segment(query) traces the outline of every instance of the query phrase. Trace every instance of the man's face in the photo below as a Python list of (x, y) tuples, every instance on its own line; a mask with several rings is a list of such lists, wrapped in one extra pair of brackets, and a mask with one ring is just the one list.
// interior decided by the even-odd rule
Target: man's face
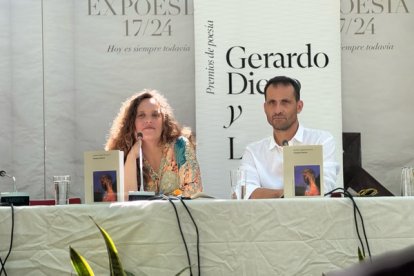
[(264, 104), (264, 110), (266, 114), (268, 122), (272, 126), (274, 130), (283, 131), (287, 131), (298, 121), (297, 114), (301, 112), (304, 103), (300, 100), (296, 102), (294, 89), (292, 85), (288, 85), (278, 84), (277, 86), (273, 85), (270, 85), (267, 90), (265, 103)]

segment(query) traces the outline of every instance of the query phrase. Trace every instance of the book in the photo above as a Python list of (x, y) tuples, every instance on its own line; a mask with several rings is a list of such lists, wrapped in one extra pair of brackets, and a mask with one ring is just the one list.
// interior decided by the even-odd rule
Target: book
[(85, 203), (94, 203), (119, 202), (124, 201), (124, 152), (117, 150), (106, 151), (102, 150), (96, 151), (88, 151), (84, 152), (84, 174), (85, 196)]
[(283, 148), (284, 192), (284, 197), (296, 197), (319, 196), (324, 196), (323, 169), (323, 150), (322, 145), (295, 145), (293, 146), (286, 146)]

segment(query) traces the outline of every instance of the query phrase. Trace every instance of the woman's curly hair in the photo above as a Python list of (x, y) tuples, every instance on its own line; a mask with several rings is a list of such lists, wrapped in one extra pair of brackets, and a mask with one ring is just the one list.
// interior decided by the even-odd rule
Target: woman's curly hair
[(111, 127), (109, 137), (105, 146), (105, 150), (123, 150), (126, 157), (136, 140), (135, 133), (135, 121), (137, 113), (137, 109), (143, 100), (153, 98), (159, 103), (162, 119), (163, 128), (160, 140), (160, 144), (163, 145), (167, 143), (171, 143), (181, 135), (184, 135), (191, 139), (191, 130), (187, 128), (182, 128), (178, 123), (174, 117), (172, 108), (168, 103), (165, 97), (161, 95), (158, 91), (146, 89), (135, 94), (123, 102), (123, 103), (118, 114), (115, 118)]

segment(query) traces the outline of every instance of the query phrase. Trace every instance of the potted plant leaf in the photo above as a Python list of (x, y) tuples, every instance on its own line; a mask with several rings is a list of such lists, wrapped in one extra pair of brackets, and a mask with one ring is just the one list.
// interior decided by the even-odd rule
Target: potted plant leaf
[[(105, 241), (106, 246), (108, 255), (109, 262), (110, 276), (134, 276), (134, 274), (130, 272), (124, 270), (117, 251), (116, 247), (109, 234), (101, 227), (94, 221), (92, 217), (90, 217), (97, 227)], [(86, 276), (95, 275), (92, 269), (84, 257), (79, 254), (75, 249), (70, 246), (70, 256), (72, 265), (75, 270), (79, 276)]]

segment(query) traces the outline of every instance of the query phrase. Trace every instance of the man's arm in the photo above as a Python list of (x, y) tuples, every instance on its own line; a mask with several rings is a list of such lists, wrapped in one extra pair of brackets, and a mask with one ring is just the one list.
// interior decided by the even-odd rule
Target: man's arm
[(253, 199), (276, 198), (280, 198), (284, 193), (283, 189), (275, 189), (265, 188), (261, 187), (260, 178), (258, 170), (255, 163), (253, 155), (249, 148), (247, 148), (243, 156), (241, 164), (241, 168), (246, 171), (246, 199)]
[(247, 149), (246, 149), (243, 155), (240, 168), (244, 170), (246, 174), (246, 192), (244, 200), (245, 199), (250, 199), (252, 194), (256, 189), (260, 188), (260, 180), (254, 160), (252, 153)]
[(249, 198), (250, 199), (255, 199), (274, 198), (279, 198), (283, 196), (283, 189), (278, 189), (260, 188), (256, 188), (252, 193)]

